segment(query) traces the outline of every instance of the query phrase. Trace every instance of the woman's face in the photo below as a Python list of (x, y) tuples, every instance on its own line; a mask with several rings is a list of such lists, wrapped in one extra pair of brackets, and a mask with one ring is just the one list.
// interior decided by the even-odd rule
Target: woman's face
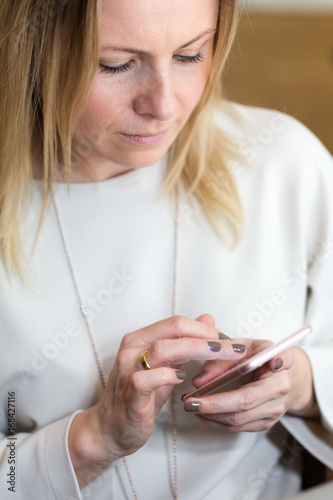
[(91, 180), (88, 164), (94, 170), (94, 180), (102, 180), (125, 172), (131, 169), (152, 165), (165, 154), (177, 137), (202, 95), (211, 67), (214, 36), (217, 24), (218, 10), (218, 0), (102, 0), (100, 35), (100, 66), (95, 75), (91, 90), (87, 98), (85, 110), (74, 132), (72, 181), (81, 182)]

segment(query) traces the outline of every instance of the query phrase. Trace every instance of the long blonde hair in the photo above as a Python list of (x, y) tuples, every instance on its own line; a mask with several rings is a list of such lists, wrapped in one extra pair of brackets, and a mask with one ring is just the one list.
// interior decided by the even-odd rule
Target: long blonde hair
[[(33, 151), (37, 138), (41, 139), (44, 168), (45, 198), (39, 228), (41, 228), (46, 204), (52, 184), (56, 178), (60, 154), (69, 179), (72, 149), (72, 133), (79, 115), (80, 108), (92, 82), (99, 58), (99, 36), (98, 31), (101, 0), (2, 0), (0, 11), (0, 256), (9, 276), (15, 271), (23, 278), (28, 264), (24, 253), (20, 228), (27, 210), (24, 195), (29, 187), (32, 194), (33, 164)], [(165, 181), (165, 193), (172, 193), (181, 182), (187, 193), (193, 195), (200, 203), (210, 221), (217, 227), (218, 213), (227, 220), (237, 239), (240, 232), (242, 217), (241, 206), (236, 187), (228, 166), (231, 151), (223, 134), (214, 123), (213, 112), (222, 94), (221, 77), (233, 40), (238, 20), (237, 0), (220, 0), (219, 25), (216, 37), (212, 69), (207, 85), (200, 101), (170, 151), (168, 174)], [(206, 186), (213, 185), (218, 188), (214, 195)]]

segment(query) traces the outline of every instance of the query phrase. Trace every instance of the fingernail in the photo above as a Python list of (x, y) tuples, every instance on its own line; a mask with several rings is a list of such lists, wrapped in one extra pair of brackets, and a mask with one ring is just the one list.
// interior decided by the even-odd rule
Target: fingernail
[(221, 344), (218, 342), (208, 342), (208, 346), (211, 351), (216, 352), (220, 351), (221, 349)]
[(233, 350), (238, 353), (244, 353), (246, 349), (246, 346), (243, 344), (232, 344)]
[(192, 378), (192, 381), (194, 381), (198, 379), (202, 378), (208, 373), (206, 372), (208, 371), (204, 370), (202, 371)]
[(198, 412), (200, 408), (200, 404), (195, 402), (189, 402), (185, 404), (185, 411), (190, 412)]
[(221, 340), (225, 340), (229, 341), (231, 340), (230, 337), (229, 337), (226, 335), (220, 332), (217, 334), (219, 335), (219, 339)]
[(175, 372), (178, 379), (181, 380), (185, 380), (186, 378), (186, 374), (185, 372), (180, 370), (176, 370)]
[(282, 368), (283, 364), (283, 362), (281, 358), (277, 358), (276, 361), (275, 366), (275, 370), (278, 370)]

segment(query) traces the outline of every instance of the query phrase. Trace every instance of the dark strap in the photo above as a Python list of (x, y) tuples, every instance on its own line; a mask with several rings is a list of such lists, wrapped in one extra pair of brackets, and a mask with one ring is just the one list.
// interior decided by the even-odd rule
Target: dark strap
[(302, 490), (305, 490), (323, 483), (326, 481), (326, 466), (319, 461), (305, 449), (303, 452), (303, 459)]

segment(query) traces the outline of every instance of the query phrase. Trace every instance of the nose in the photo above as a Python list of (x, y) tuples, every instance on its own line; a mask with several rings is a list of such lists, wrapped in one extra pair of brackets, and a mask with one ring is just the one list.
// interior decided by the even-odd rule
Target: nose
[(175, 112), (176, 105), (175, 100), (175, 93), (171, 79), (170, 73), (165, 71), (151, 76), (142, 82), (141, 87), (138, 92), (137, 96), (134, 100), (134, 108), (136, 112), (143, 115), (145, 114), (150, 115), (161, 121), (166, 121), (171, 119)]

